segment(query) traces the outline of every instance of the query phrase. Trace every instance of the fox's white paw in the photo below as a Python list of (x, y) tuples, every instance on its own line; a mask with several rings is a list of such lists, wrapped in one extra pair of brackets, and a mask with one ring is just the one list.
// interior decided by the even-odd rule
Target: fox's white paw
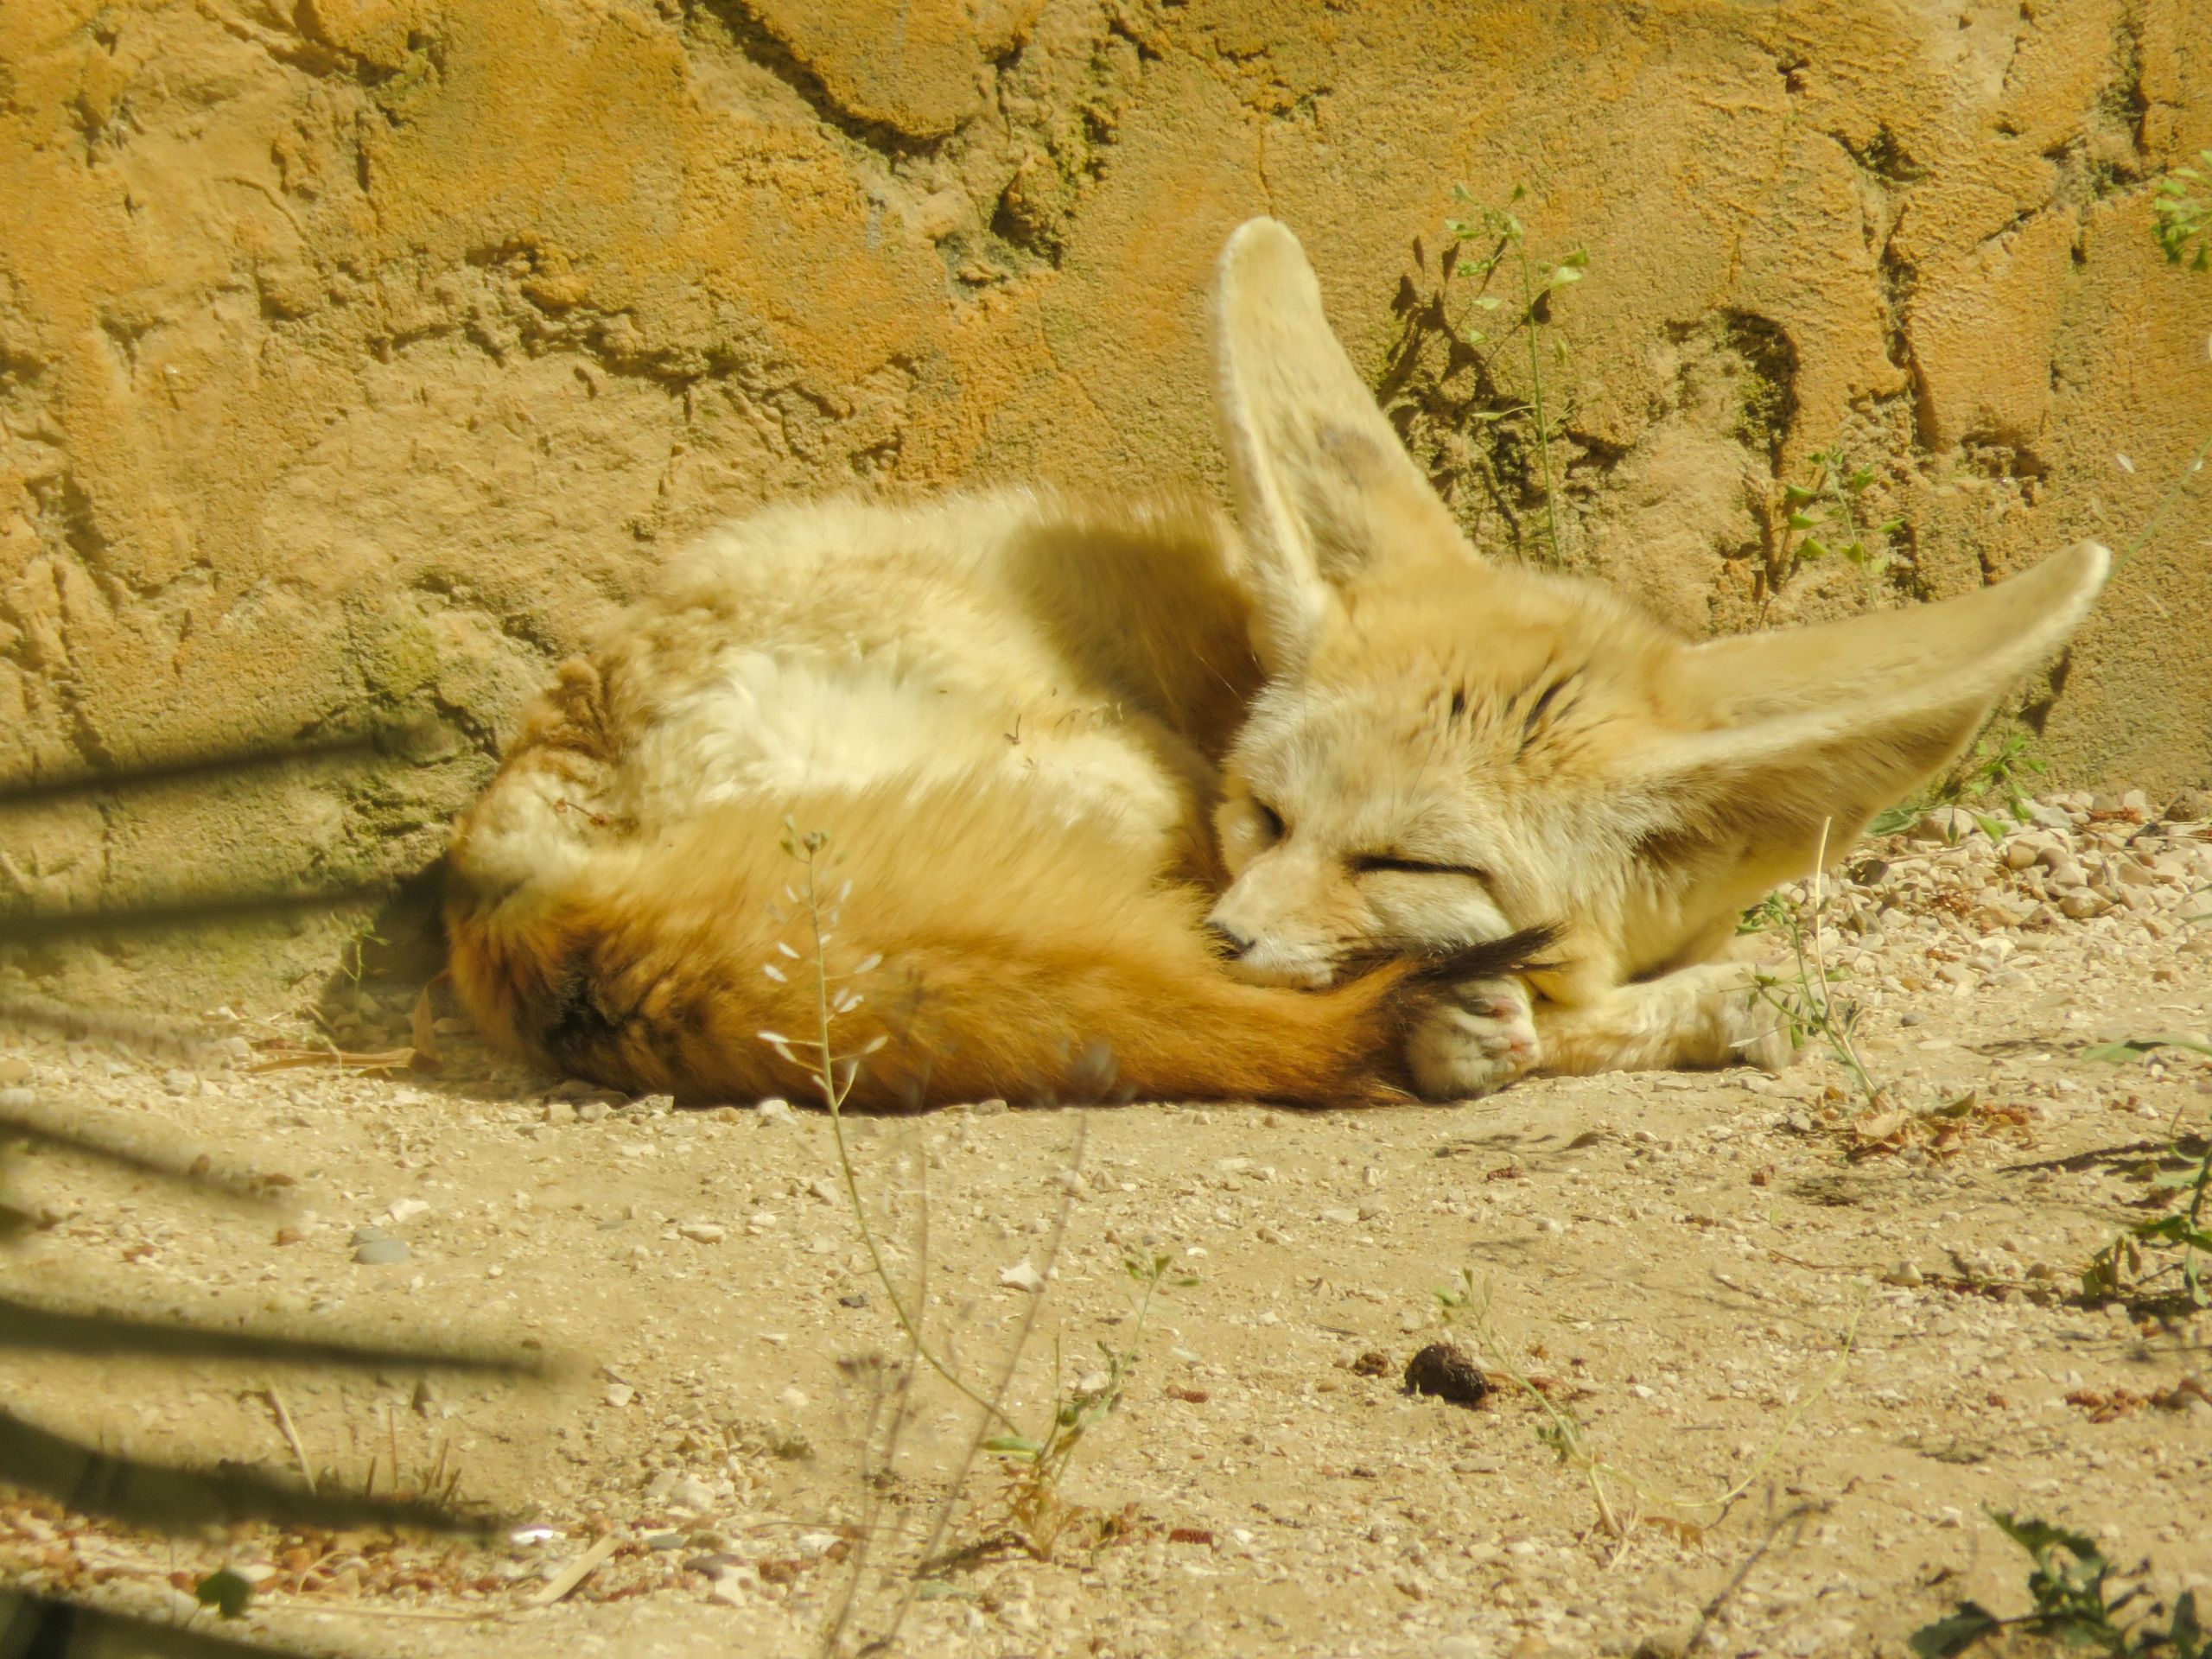
[(1723, 1020), (1726, 1046), (1744, 1063), (1754, 1065), (1770, 1073), (1780, 1073), (1793, 1063), (1799, 1050), (1789, 1019), (1755, 988), (1731, 995), (1726, 1004)]
[(1471, 1099), (1492, 1093), (1529, 1071), (1541, 1058), (1533, 1017), (1530, 992), (1518, 979), (1468, 981), (1452, 988), (1450, 996), (1423, 1016), (1408, 1038), (1407, 1059), (1416, 1089), (1424, 1099), (1434, 1101)]

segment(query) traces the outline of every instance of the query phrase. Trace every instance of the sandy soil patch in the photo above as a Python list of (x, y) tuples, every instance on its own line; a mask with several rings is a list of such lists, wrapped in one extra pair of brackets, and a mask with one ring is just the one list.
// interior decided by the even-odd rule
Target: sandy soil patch
[[(174, 1541), (89, 1522), (37, 1497), (0, 1502), (0, 1571), (109, 1605), (175, 1613), (199, 1574), (228, 1563), (261, 1582), (239, 1631), (364, 1654), (807, 1654), (850, 1592), (854, 1642), (887, 1628), (941, 1515), (940, 1562), (904, 1615), (906, 1651), (958, 1654), (1532, 1655), (1680, 1649), (1737, 1654), (1886, 1653), (1963, 1597), (2020, 1612), (2026, 1566), (1984, 1513), (2012, 1508), (2086, 1531), (2164, 1597), (2212, 1586), (2212, 1314), (2190, 1308), (2171, 1272), (2120, 1300), (2081, 1294), (2084, 1264), (2170, 1192), (2149, 1183), (2159, 1150), (2212, 1120), (2212, 1060), (2171, 1046), (2119, 1065), (2084, 1051), (2153, 1033), (2205, 1038), (2212, 982), (2212, 827), (2075, 797), (2005, 841), (1900, 837), (1863, 849), (1825, 906), (1866, 1065), (1891, 1092), (1872, 1108), (1816, 1041), (1794, 1071), (1532, 1081), (1477, 1103), (1351, 1112), (1139, 1104), (1091, 1109), (967, 1109), (849, 1125), (854, 1166), (897, 1281), (924, 1304), (932, 1346), (988, 1393), (1033, 1314), (1003, 1406), (1033, 1432), (1066, 1391), (1105, 1382), (1104, 1350), (1134, 1352), (1119, 1407), (1092, 1427), (1055, 1491), (1079, 1512), (1043, 1560), (1009, 1529), (1004, 1459), (971, 1452), (978, 1413), (940, 1381), (916, 1382), (887, 1459), (881, 1392), (906, 1344), (859, 1239), (821, 1113), (620, 1102), (514, 1072), (447, 1031), (437, 1076), (188, 1066), (99, 1041), (6, 1039), (11, 1101), (107, 1106), (161, 1140), (290, 1179), (281, 1211), (213, 1203), (36, 1152), (14, 1164), (10, 1192), (42, 1223), (4, 1262), (11, 1294), (240, 1325), (512, 1348), (553, 1364), (544, 1381), (0, 1357), (0, 1393), (36, 1422), (152, 1458), (308, 1465), (325, 1481), (443, 1484), (504, 1516), (489, 1543), (239, 1529)], [(1469, 1348), (1501, 1386), (1474, 1408), (1402, 1389), (1407, 1359), (1437, 1339)], [(404, 1039), (405, 988), (359, 999), (353, 1046)], [(1563, 1462), (1539, 1432), (1555, 1420), (1503, 1370), (1536, 1382), (1587, 1455)], [(1169, 1263), (1141, 1332), (1125, 1259)], [(540, 1592), (602, 1539), (613, 1545), (562, 1600)], [(1489, 1300), (1480, 1328), (1436, 1293), (1470, 1283)], [(242, 1046), (301, 1027), (240, 1022)]]

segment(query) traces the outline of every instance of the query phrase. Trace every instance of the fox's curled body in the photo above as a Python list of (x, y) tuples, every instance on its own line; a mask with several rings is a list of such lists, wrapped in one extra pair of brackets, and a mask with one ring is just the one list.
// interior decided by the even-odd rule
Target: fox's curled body
[(1398, 1071), (1405, 970), (1369, 975), (1324, 996), (1240, 982), (1227, 973), (1200, 925), (1217, 879), (1209, 824), (1220, 759), (1258, 682), (1234, 536), (1201, 507), (1170, 503), (1103, 514), (1047, 496), (1006, 493), (905, 509), (847, 500), (774, 510), (711, 536), (684, 556), (590, 661), (569, 664), (454, 841), (449, 919), (456, 987), (486, 1027), (587, 1077), (693, 1097), (749, 1099), (807, 1084), (758, 1033), (811, 1034), (817, 1015), (810, 916), (789, 893), (802, 873), (784, 848), (787, 823), (827, 834), (829, 885), (846, 892), (823, 965), (863, 1001), (838, 1027), (841, 1046), (887, 1039), (860, 1072), (856, 1104), (1078, 1094), (1112, 1085), (1152, 1097), (1335, 1098), (1374, 1092)]
[(848, 499), (777, 507), (704, 538), (535, 708), (493, 786), (456, 829), (448, 908), (454, 984), (480, 1026), (582, 1077), (693, 1098), (744, 1099), (806, 1088), (809, 1071), (760, 1035), (817, 1031), (817, 911), (795, 896), (789, 830), (823, 832), (836, 915), (820, 969), (861, 1001), (837, 1022), (839, 1052), (870, 1049), (853, 1102), (889, 1108), (994, 1096), (1325, 1100), (1481, 1093), (1523, 1071), (1777, 1059), (1778, 1037), (1741, 969), (1719, 961), (1738, 908), (1853, 839), (1872, 813), (1948, 763), (2006, 687), (2065, 639), (2103, 577), (2106, 555), (2087, 545), (1966, 599), (1789, 633), (1684, 643), (1594, 585), (1488, 565), (1464, 543), (1329, 334), (1313, 275), (1287, 230), (1258, 219), (1231, 238), (1215, 302), (1238, 525), (1195, 500), (1102, 507), (1023, 491), (899, 505)]

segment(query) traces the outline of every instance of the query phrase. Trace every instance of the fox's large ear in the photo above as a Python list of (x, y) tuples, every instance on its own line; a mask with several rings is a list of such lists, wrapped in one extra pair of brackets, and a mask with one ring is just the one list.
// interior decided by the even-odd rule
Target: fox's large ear
[(2087, 612), (2111, 565), (2107, 549), (2084, 542), (2014, 578), (1960, 598), (1821, 626), (1723, 639), (1681, 649), (1664, 694), (1691, 733), (1655, 745), (1637, 765), (1683, 835), (1666, 837), (1675, 847), (1730, 863), (1752, 892), (1812, 869), (1824, 830), (1831, 855), (1840, 855), (1880, 809), (1906, 797), (1947, 766), (1974, 736), (2005, 691), (2061, 645)]
[(1301, 659), (1336, 604), (1336, 591), (1394, 552), (1465, 546), (1454, 522), (1402, 447), (1328, 326), (1317, 280), (1294, 234), (1275, 219), (1248, 220), (1232, 234), (1219, 262), (1213, 306), (1220, 404), (1242, 523), (1253, 544), (1261, 604), (1259, 646), (1271, 672)]

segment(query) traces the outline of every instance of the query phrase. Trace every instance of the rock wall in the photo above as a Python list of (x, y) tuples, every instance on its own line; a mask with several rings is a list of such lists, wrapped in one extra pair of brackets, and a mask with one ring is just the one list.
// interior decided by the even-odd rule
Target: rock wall
[[(1470, 353), (1437, 328), (1469, 286), (1445, 261), (1452, 184), (1515, 209), (1542, 259), (1586, 249), (1583, 280), (1551, 296), (1535, 363), (1551, 397), (1558, 550), (1697, 630), (1955, 592), (2086, 533), (2127, 543), (2212, 429), (2212, 279), (2166, 266), (2151, 236), (2151, 182), (2212, 138), (2212, 3), (2196, 0), (1748, 6), (1714, 0), (149, 0), (137, 5), (14, 0), (0, 9), (0, 915), (22, 965), (80, 987), (154, 968), (184, 1001), (267, 993), (330, 963), (367, 911), (301, 907), (182, 934), (164, 924), (257, 893), (326, 893), (424, 869), (530, 690), (698, 525), (788, 492), (1039, 477), (1109, 490), (1221, 474), (1207, 403), (1202, 290), (1222, 236), (1243, 216), (1274, 212), (1306, 238), (1340, 327), (1480, 540), (1503, 556), (1551, 556), (1526, 416), (1526, 332)], [(2165, 788), (2212, 778), (2212, 486), (2198, 480), (2122, 570), (2062, 677), (2027, 709), (2058, 779)], [(1779, 488), (1837, 449), (1873, 475), (1853, 506), (1895, 530), (1886, 569), (1794, 561)], [(373, 729), (410, 713), (435, 716), (436, 733), (277, 766), (246, 759)]]

